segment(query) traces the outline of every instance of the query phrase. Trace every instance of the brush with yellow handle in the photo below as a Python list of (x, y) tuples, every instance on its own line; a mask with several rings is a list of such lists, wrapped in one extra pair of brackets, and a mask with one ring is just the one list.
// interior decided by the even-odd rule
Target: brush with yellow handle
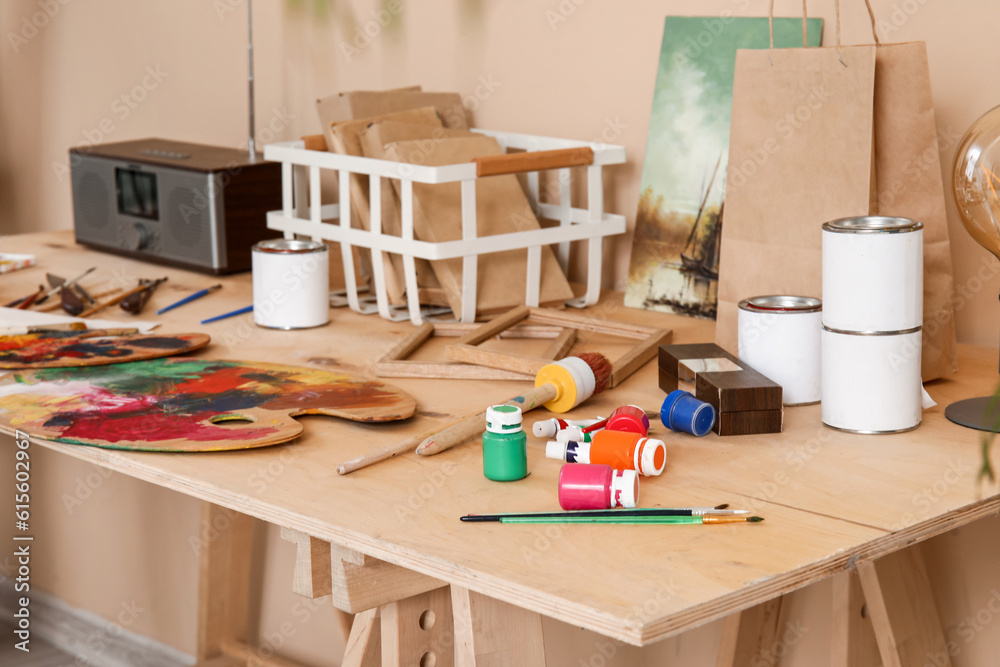
[[(509, 400), (504, 404), (519, 407), (524, 412), (542, 406), (554, 412), (562, 413), (567, 412), (591, 397), (604, 391), (608, 386), (612, 371), (611, 361), (599, 353), (583, 353), (542, 367), (536, 375), (534, 388)], [(428, 456), (444, 451), (471, 438), (482, 434), (486, 410), (453, 424), (445, 429), (411, 438), (385, 450), (359, 457), (338, 466), (338, 473), (345, 474), (409, 451), (419, 442), (416, 451), (419, 455)]]

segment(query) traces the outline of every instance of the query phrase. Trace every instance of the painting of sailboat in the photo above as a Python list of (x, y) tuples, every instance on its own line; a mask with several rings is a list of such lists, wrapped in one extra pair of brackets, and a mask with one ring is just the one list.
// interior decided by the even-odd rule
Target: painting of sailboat
[[(712, 319), (716, 316), (718, 277), (733, 85), (736, 49), (769, 47), (768, 19), (764, 18), (714, 17), (666, 17), (661, 48), (625, 297), (626, 306)], [(774, 20), (775, 47), (802, 47), (802, 20), (783, 18)], [(819, 46), (823, 20), (810, 18), (807, 24), (807, 41), (810, 46)]]

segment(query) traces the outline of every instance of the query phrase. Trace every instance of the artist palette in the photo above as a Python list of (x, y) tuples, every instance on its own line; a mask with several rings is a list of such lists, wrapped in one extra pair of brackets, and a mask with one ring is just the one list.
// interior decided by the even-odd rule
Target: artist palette
[(198, 333), (157, 335), (125, 334), (109, 330), (92, 330), (88, 331), (56, 331), (7, 336), (0, 336), (0, 369), (31, 369), (93, 366), (151, 359), (182, 354), (205, 347), (210, 341), (210, 336)]
[(81, 368), (38, 369), (10, 373), (0, 379), (0, 431), (19, 431), (55, 442), (117, 449), (166, 452), (197, 452), (252, 448), (286, 442), (300, 435), (304, 428), (292, 417), (308, 414), (325, 414), (359, 422), (381, 422), (407, 418), (415, 412), (416, 402), (410, 395), (389, 385), (328, 371), (274, 364), (175, 357), (166, 359)]

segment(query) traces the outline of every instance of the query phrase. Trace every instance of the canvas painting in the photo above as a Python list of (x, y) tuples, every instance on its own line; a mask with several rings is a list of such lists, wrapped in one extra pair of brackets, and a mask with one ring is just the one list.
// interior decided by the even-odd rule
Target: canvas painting
[[(733, 81), (736, 49), (769, 47), (768, 18), (707, 17), (666, 17), (653, 100), (625, 298), (626, 306), (712, 319), (716, 316), (720, 240), (724, 214), (725, 177), (727, 169)], [(802, 19), (774, 19), (775, 47), (802, 47)], [(807, 20), (807, 44), (819, 46), (823, 19)]]

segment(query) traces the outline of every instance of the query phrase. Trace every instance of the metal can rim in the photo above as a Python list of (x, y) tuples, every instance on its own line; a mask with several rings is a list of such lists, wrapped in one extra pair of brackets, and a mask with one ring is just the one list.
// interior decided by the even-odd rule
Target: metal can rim
[(871, 337), (886, 336), (899, 336), (908, 335), (922, 331), (922, 325), (918, 325), (907, 329), (879, 331), (861, 330), (856, 331), (831, 328), (824, 323), (821, 328), (827, 332), (839, 335)]
[(290, 239), (274, 239), (257, 242), (253, 247), (252, 252), (279, 254), (303, 254), (317, 252), (327, 252), (327, 247), (324, 243), (310, 240)]
[(870, 234), (887, 234), (916, 232), (923, 229), (923, 223), (908, 218), (888, 216), (857, 216), (842, 218), (827, 222), (822, 225), (822, 230), (826, 232), (837, 233)]
[(818, 312), (823, 311), (821, 298), (786, 295), (763, 295), (748, 298), (739, 302), (738, 309), (750, 312), (782, 314)]

